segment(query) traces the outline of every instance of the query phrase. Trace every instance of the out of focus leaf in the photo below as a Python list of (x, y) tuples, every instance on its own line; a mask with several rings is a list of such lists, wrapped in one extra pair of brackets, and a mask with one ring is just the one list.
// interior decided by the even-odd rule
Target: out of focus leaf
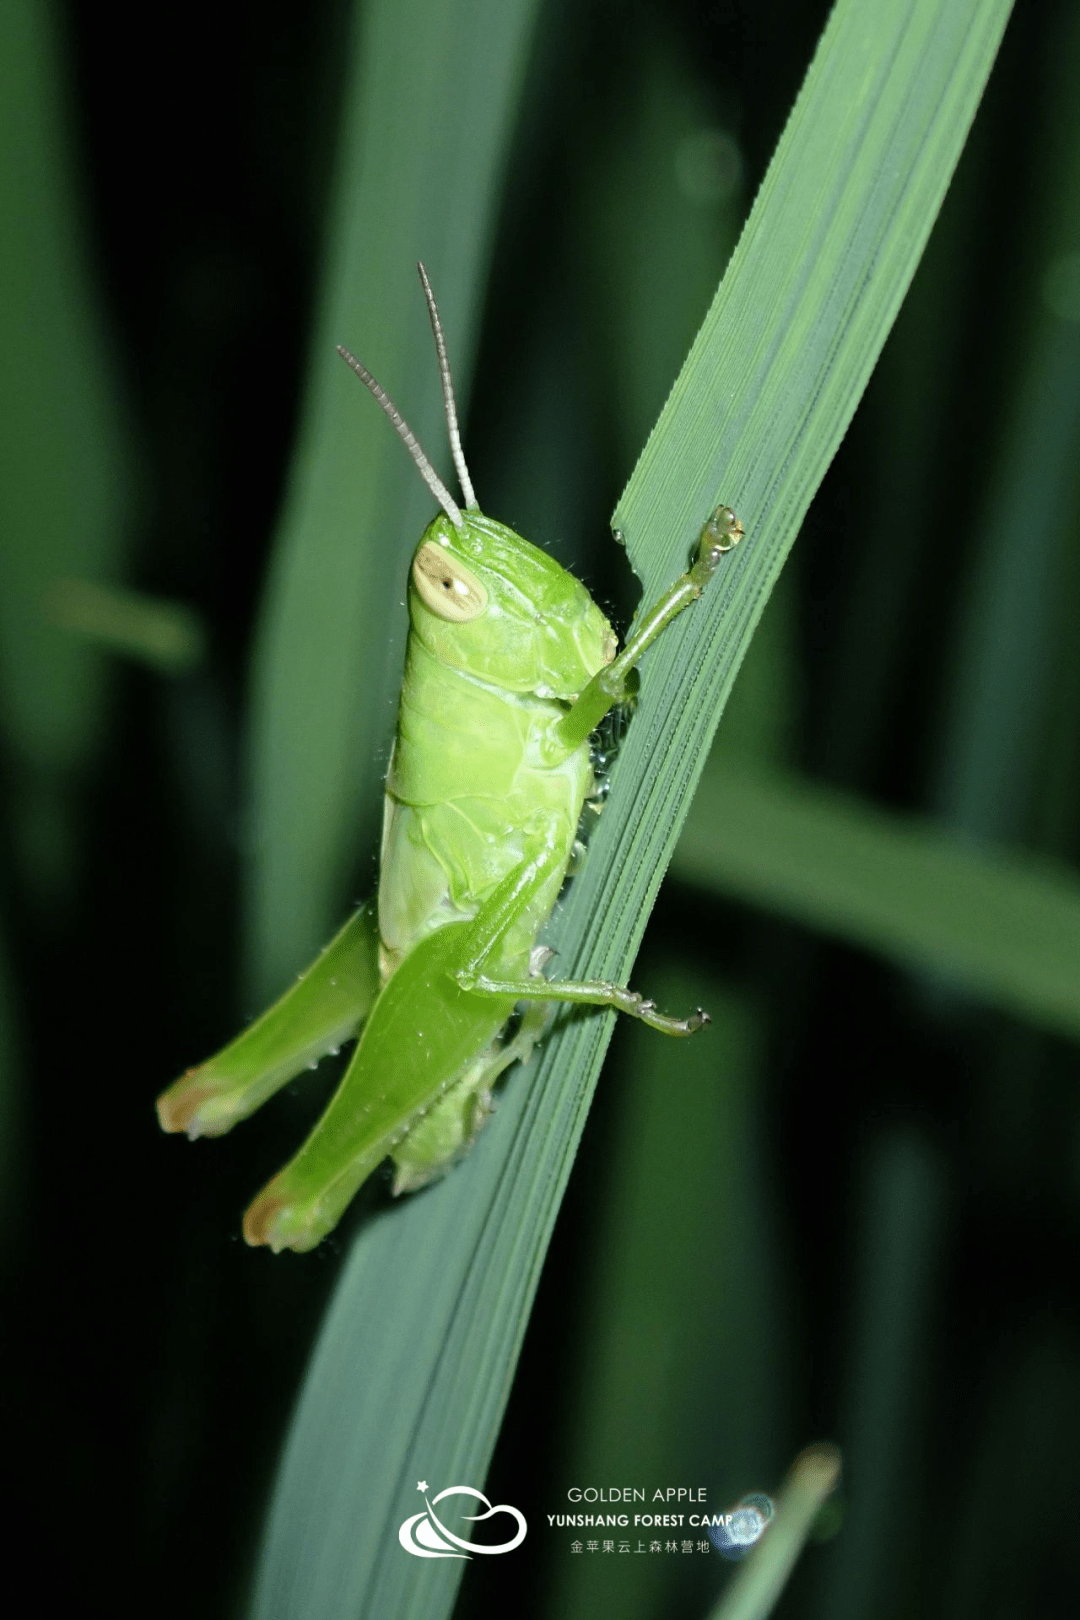
[(182, 674), (196, 667), (204, 653), (204, 634), (196, 614), (182, 604), (85, 579), (65, 578), (57, 582), (45, 606), (51, 620), (65, 630), (114, 653), (134, 659), (167, 674)]
[[(1011, 380), (1003, 429), (991, 463), (972, 566), (968, 570), (945, 702), (933, 806), (941, 818), (972, 839), (1023, 839), (1032, 832), (1033, 811), (1047, 774), (1054, 774), (1055, 762), (1044, 763), (1047, 714), (1055, 700), (1062, 637), (1075, 641), (1073, 626), (1061, 623), (1061, 602), (1074, 566), (1080, 491), (1075, 449), (1080, 435), (1080, 97), (1076, 96), (1080, 59), (1080, 10), (1063, 11), (1064, 26), (1055, 32), (1045, 100), (1038, 110), (1048, 160), (1038, 178), (1038, 233), (1026, 247), (1029, 263), (1016, 314), (1023, 358)], [(1076, 728), (1074, 716), (1066, 746), (1076, 770)]]
[(975, 848), (929, 822), (884, 811), (852, 796), (795, 777), (740, 768), (730, 756), (707, 771), (673, 859), (672, 872), (696, 884), (775, 910), (831, 934), (918, 966), (937, 968), (1005, 1008), (1080, 1038), (1080, 876), (1065, 866), (1002, 847)]
[(102, 736), (108, 673), (99, 651), (50, 622), (44, 605), (63, 576), (115, 577), (121, 573), (129, 539), (133, 484), (131, 447), (103, 323), (92, 285), (66, 116), (55, 8), (48, 0), (11, 0), (0, 9), (0, 397), (4, 404), (0, 451), (0, 724), (14, 768), (14, 809), (24, 876), (41, 892), (53, 892), (66, 877), (70, 854), (67, 793), (73, 775), (92, 755)]

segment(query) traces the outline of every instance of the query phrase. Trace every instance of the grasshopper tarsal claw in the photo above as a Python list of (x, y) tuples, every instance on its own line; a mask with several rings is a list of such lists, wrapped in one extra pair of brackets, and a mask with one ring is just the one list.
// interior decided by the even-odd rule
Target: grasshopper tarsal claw
[(695, 563), (689, 571), (697, 583), (704, 584), (714, 573), (722, 557), (736, 546), (744, 535), (744, 528), (733, 509), (725, 505), (720, 505), (714, 511), (701, 530)]

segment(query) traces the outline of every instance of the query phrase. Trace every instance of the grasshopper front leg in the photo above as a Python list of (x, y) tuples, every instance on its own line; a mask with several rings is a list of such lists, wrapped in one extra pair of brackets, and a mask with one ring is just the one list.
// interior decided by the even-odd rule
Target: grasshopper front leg
[(731, 507), (719, 506), (702, 529), (695, 562), (643, 617), (639, 629), (621, 653), (595, 675), (555, 729), (558, 752), (568, 754), (586, 740), (613, 706), (625, 699), (627, 677), (645, 652), (678, 615), (700, 597), (723, 557), (743, 537), (743, 526)]

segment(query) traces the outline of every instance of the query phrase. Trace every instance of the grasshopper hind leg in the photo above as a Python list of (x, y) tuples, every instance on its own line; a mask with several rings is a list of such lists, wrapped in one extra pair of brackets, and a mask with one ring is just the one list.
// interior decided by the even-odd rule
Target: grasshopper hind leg
[(290, 1080), (356, 1034), (374, 1002), (379, 984), (375, 907), (370, 902), (355, 913), (315, 961), (268, 1010), (219, 1053), (185, 1073), (156, 1100), (161, 1127), (168, 1132), (185, 1132), (191, 1138), (221, 1135), (252, 1112)]
[(556, 1009), (547, 1001), (528, 1004), (516, 1033), (509, 1041), (493, 1042), (395, 1148), (392, 1156), (395, 1169), (392, 1191), (395, 1196), (418, 1189), (443, 1175), (468, 1152), (493, 1110), (492, 1088), (500, 1076), (515, 1062), (525, 1065), (546, 1031)]

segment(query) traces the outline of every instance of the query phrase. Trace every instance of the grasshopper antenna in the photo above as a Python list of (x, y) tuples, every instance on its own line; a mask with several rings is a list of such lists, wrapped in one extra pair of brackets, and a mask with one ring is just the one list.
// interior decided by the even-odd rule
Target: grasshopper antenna
[(435, 298), (423, 263), (418, 263), (417, 267), (425, 295), (435, 342), (442, 385), (448, 434), (452, 455), (467, 509), (479, 510), (478, 505), (462, 449), (452, 378), (442, 326)]
[(370, 391), (386, 415), (409, 452), (427, 486), (455, 528), (462, 531), (464, 524), (461, 511), (431, 464), (416, 437), (389, 397), (366, 367), (345, 347), (338, 345), (337, 351)]

